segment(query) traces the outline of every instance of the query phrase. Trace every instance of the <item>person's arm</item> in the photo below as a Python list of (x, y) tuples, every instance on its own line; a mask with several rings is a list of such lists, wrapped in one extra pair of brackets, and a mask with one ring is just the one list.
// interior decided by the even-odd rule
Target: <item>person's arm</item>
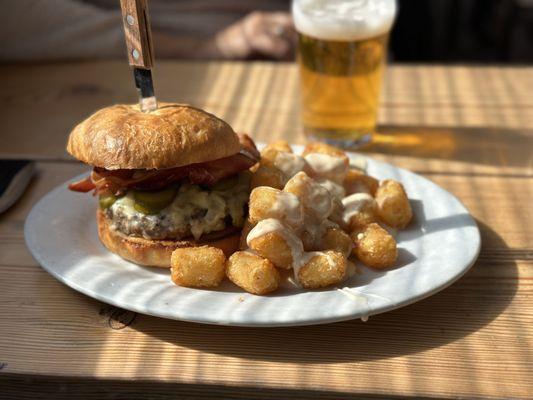
[(276, 59), (287, 59), (293, 56), (296, 39), (296, 35), (290, 14), (286, 12), (253, 12), (218, 33), (213, 40), (212, 49), (216, 54), (222, 58), (235, 59), (244, 59), (253, 56), (261, 56)]
[(211, 37), (188, 36), (184, 31), (176, 35), (172, 35), (154, 30), (153, 35), (154, 46), (156, 57), (161, 58), (223, 59), (245, 59), (256, 56), (275, 59), (288, 59), (292, 57), (296, 40), (296, 35), (290, 14), (285, 12), (252, 12), (229, 26), (221, 30)]
[[(125, 57), (125, 45), (120, 11), (116, 9), (102, 9), (77, 0), (19, 0), (5, 2), (3, 13), (0, 16), (0, 61), (34, 61), (72, 59), (119, 58)], [(177, 34), (172, 34), (153, 29), (153, 39), (156, 58), (233, 59), (244, 59), (256, 56), (278, 59), (287, 59), (293, 54), (295, 35), (290, 14), (284, 13), (253, 12), (210, 37), (200, 37), (181, 32)]]

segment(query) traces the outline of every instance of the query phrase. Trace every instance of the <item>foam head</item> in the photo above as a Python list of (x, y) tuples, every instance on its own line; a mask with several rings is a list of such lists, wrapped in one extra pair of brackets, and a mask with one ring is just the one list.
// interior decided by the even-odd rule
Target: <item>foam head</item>
[(294, 21), (298, 32), (320, 39), (341, 41), (360, 40), (385, 34), (390, 30), (396, 14), (396, 0), (293, 0), (292, 8)]

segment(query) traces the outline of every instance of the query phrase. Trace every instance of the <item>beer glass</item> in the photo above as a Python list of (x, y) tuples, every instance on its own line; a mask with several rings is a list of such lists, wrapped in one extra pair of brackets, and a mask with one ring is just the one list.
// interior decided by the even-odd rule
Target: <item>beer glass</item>
[(388, 36), (396, 14), (396, 0), (293, 0), (292, 9), (296, 29), (298, 33), (298, 50), (297, 55), (300, 73), (301, 114), (305, 134), (310, 138), (345, 148), (358, 147), (369, 142), (376, 127), (378, 104), (384, 65), (386, 59)]

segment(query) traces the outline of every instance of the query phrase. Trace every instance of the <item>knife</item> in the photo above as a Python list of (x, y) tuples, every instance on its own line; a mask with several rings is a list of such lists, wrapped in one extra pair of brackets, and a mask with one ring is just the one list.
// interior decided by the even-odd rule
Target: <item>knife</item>
[(154, 64), (154, 57), (147, 3), (146, 0), (120, 0), (126, 44), (127, 48), (129, 65), (133, 67), (135, 83), (139, 96), (139, 101), (141, 112), (149, 112), (157, 109), (157, 101), (154, 92), (152, 76), (151, 70)]

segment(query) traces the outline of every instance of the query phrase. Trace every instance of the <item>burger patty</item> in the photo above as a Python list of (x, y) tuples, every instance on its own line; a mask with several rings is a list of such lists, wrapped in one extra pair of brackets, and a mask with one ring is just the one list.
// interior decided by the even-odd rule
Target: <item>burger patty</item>
[(156, 214), (145, 214), (135, 209), (135, 200), (133, 192), (129, 192), (124, 196), (118, 199), (108, 208), (104, 212), (107, 218), (111, 219), (111, 228), (128, 235), (152, 239), (172, 239), (177, 240), (193, 236), (197, 240), (203, 235), (212, 232), (223, 230), (229, 226), (243, 227), (245, 210), (249, 196), (248, 184), (240, 181), (234, 186), (224, 190), (212, 190), (188, 183), (181, 185), (172, 203)]

